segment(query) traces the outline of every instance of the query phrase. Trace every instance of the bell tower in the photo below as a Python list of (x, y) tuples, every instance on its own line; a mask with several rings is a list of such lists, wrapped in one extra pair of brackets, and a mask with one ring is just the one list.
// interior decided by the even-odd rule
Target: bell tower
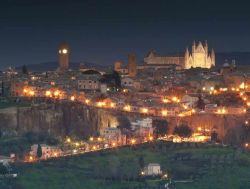
[(64, 44), (60, 45), (58, 53), (59, 53), (59, 67), (60, 71), (67, 71), (69, 67), (69, 46), (67, 44)]
[(137, 73), (137, 69), (136, 58), (135, 54), (129, 54), (128, 57), (128, 75), (131, 77), (135, 77)]

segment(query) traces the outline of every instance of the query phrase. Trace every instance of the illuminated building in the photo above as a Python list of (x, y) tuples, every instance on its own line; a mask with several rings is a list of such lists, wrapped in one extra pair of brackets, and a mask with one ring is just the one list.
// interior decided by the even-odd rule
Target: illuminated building
[(208, 51), (208, 46), (206, 41), (204, 45), (200, 42), (199, 42), (197, 46), (195, 42), (194, 42), (192, 47), (192, 51), (190, 54), (188, 49), (187, 47), (186, 51), (184, 55), (161, 56), (157, 55), (156, 52), (152, 51), (148, 53), (148, 54), (144, 59), (145, 65), (175, 65), (183, 69), (187, 69), (199, 67), (202, 68), (210, 68), (215, 65), (215, 54), (213, 48), (210, 54)]

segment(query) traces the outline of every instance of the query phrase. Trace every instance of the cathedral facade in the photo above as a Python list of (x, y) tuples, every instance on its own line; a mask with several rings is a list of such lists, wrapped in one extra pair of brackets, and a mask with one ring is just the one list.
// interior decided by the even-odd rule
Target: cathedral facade
[(208, 69), (215, 65), (215, 53), (213, 48), (209, 54), (207, 42), (206, 41), (204, 45), (200, 42), (197, 44), (194, 42), (192, 46), (192, 50), (190, 54), (188, 47), (186, 50), (185, 54), (183, 55), (164, 56), (160, 56), (158, 55), (153, 51), (149, 52), (147, 56), (144, 59), (145, 65), (171, 65), (171, 64), (175, 65), (181, 69), (187, 69), (200, 67), (201, 68), (208, 68)]

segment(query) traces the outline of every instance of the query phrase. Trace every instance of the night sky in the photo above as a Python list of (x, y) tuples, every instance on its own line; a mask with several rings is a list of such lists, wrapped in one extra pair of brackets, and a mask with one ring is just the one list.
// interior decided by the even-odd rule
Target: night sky
[(214, 47), (216, 52), (246, 51), (250, 51), (250, 6), (246, 3), (239, 1), (208, 1), (150, 0), (102, 0), (98, 1), (92, 0), (87, 1), (79, 0), (1, 0), (0, 5), (0, 68), (28, 64), (33, 64), (57, 60), (57, 49), (60, 43), (67, 42), (71, 48), (71, 61), (81, 62), (86, 61), (104, 65), (109, 65), (119, 59), (126, 60), (127, 53), (132, 52), (137, 54), (139, 61), (151, 49), (155, 49), (160, 53), (165, 54), (173, 52), (183, 52), (187, 46), (191, 46), (193, 41), (207, 40), (210, 47)]

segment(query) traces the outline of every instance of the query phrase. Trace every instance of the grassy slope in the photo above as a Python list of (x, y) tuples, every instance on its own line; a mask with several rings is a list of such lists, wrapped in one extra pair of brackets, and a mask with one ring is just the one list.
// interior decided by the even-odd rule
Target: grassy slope
[[(126, 167), (123, 168), (124, 170), (135, 165), (134, 163), (138, 161), (138, 155), (143, 153), (146, 164), (153, 162), (161, 164), (163, 171), (168, 171), (173, 176), (178, 179), (192, 177), (195, 179), (195, 183), (183, 184), (176, 184), (177, 189), (187, 189), (191, 188), (202, 189), (211, 188), (215, 189), (226, 188), (230, 189), (245, 188), (249, 188), (250, 174), (250, 166), (249, 162), (250, 156), (249, 154), (237, 151), (231, 148), (209, 147), (191, 147), (175, 145), (171, 145), (166, 148), (164, 144), (160, 151), (157, 145), (156, 148), (148, 147), (142, 147), (132, 150), (130, 148), (126, 148), (118, 150), (113, 150), (109, 152), (92, 154), (75, 157), (69, 157), (58, 160), (52, 160), (31, 165), (21, 165), (17, 168), (20, 172), (20, 176), (16, 182), (25, 189), (31, 189), (35, 188), (40, 189), (57, 189), (62, 188), (69, 189), (88, 188), (86, 189), (111, 188), (131, 188), (136, 185), (143, 184), (138, 182), (114, 181), (113, 182), (109, 181), (104, 182), (102, 179), (93, 179), (93, 166), (98, 163), (101, 172), (105, 172), (100, 168), (110, 161), (116, 161), (117, 158), (120, 162), (126, 162)], [(184, 160), (173, 158), (185, 154), (191, 155), (194, 159), (190, 160)], [(239, 162), (239, 158), (244, 158), (244, 161)], [(147, 182), (151, 185), (155, 182)]]

